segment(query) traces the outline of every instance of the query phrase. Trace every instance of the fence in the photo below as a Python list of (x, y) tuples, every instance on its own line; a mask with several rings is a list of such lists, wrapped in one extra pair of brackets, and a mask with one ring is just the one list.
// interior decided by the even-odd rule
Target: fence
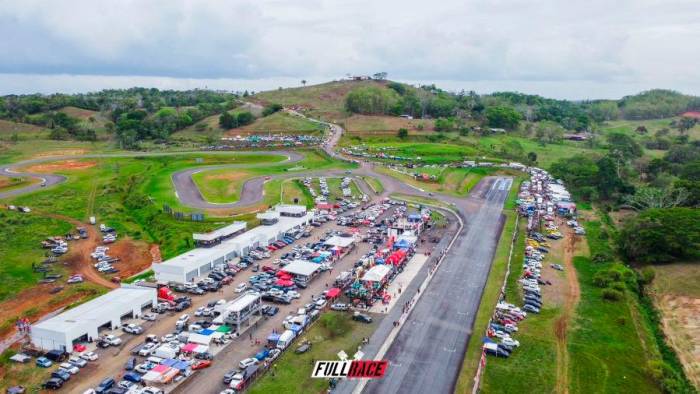
[[(511, 269), (512, 258), (515, 242), (517, 238), (519, 230), (519, 222), (520, 216), (516, 209), (516, 219), (511, 241), (506, 272), (501, 288), (500, 295), (498, 299), (498, 303), (504, 300), (505, 296), (506, 288)], [(486, 356), (482, 349), (480, 361), (474, 380), (474, 384), (472, 390), (472, 394), (478, 393), (483, 372), (486, 366)], [(487, 325), (484, 335), (487, 335), (489, 328), (492, 323), (492, 318), (490, 318)]]

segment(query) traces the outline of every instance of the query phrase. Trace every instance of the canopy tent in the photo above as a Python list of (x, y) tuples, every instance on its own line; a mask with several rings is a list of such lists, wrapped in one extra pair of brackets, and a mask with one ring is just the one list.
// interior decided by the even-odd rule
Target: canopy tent
[(336, 298), (341, 292), (341, 289), (335, 287), (330, 289), (329, 289), (327, 293), (326, 292), (326, 297), (330, 299)]
[(285, 287), (289, 287), (294, 286), (294, 282), (291, 280), (287, 280), (279, 279), (275, 282), (275, 286)]
[(188, 343), (182, 347), (182, 351), (184, 352), (191, 353), (195, 351), (195, 350), (199, 345), (195, 343)]
[(214, 333), (215, 331), (211, 329), (203, 329), (198, 332), (198, 334), (205, 335), (209, 336), (210, 335)]
[(366, 272), (362, 278), (362, 281), (373, 282), (380, 282), (384, 280), (393, 269), (390, 265), (376, 265), (371, 268)]
[(209, 335), (204, 335), (196, 333), (191, 333), (188, 339), (189, 342), (199, 344), (209, 345), (212, 339), (213, 338)]
[(350, 246), (354, 243), (354, 237), (349, 237), (333, 236), (324, 242), (325, 245), (330, 246), (335, 246), (343, 248), (346, 248)]
[(226, 325), (223, 325), (216, 328), (217, 333), (218, 332), (227, 333), (231, 331), (231, 327), (230, 327)]

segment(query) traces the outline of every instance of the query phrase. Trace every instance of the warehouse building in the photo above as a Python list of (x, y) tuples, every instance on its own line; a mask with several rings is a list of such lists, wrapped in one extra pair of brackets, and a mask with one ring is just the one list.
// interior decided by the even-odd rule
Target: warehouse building
[(218, 319), (230, 326), (235, 326), (235, 332), (241, 332), (241, 328), (250, 324), (249, 322), (254, 315), (260, 315), (261, 311), (262, 303), (260, 294), (256, 293), (251, 293), (249, 294), (245, 294), (223, 305), (215, 307), (215, 310), (220, 313)]
[(231, 224), (219, 229), (206, 233), (193, 233), (193, 238), (197, 246), (211, 246), (219, 243), (226, 239), (228, 239), (245, 231), (247, 227), (247, 223), (243, 221), (236, 221)]
[[(294, 206), (278, 206), (263, 214), (258, 215), (264, 224), (243, 232), (236, 230), (236, 235), (225, 238), (217, 237), (221, 241), (212, 246), (196, 248), (166, 261), (159, 263), (153, 263), (152, 267), (157, 281), (161, 283), (173, 282), (178, 283), (190, 282), (199, 277), (205, 276), (218, 265), (224, 264), (246, 255), (257, 247), (264, 247), (282, 238), (284, 234), (294, 229), (308, 225), (313, 217), (313, 213), (307, 212), (305, 207), (300, 207), (304, 210), (302, 216), (294, 216), (282, 215), (277, 209), (287, 212)], [(297, 215), (300, 210), (295, 210), (295, 215)]]
[(114, 329), (120, 327), (122, 318), (129, 317), (135, 318), (140, 316), (143, 308), (151, 307), (157, 303), (156, 289), (152, 288), (124, 284), (119, 288), (49, 319), (40, 322), (32, 326), (31, 333), (31, 341), (33, 345), (45, 350), (61, 350), (71, 352), (75, 343), (92, 341), (98, 339), (100, 328)]

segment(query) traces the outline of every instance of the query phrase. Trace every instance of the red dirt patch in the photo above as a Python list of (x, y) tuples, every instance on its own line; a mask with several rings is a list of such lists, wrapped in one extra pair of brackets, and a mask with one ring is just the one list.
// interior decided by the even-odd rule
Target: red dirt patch
[(53, 157), (64, 156), (73, 156), (85, 154), (89, 151), (86, 149), (74, 148), (76, 149), (70, 149), (54, 150), (42, 152), (36, 154), (31, 157), (34, 158)]
[(83, 170), (94, 167), (98, 164), (93, 161), (64, 160), (50, 163), (33, 165), (26, 169), (27, 171), (43, 173), (49, 173), (58, 171), (75, 170)]
[(155, 244), (152, 244), (150, 248), (150, 254), (153, 262), (159, 263), (162, 262), (162, 257), (161, 252), (159, 248), (159, 245)]
[(111, 256), (120, 258), (120, 261), (114, 265), (120, 272), (116, 275), (122, 278), (127, 278), (141, 272), (150, 267), (153, 258), (151, 254), (152, 249), (146, 243), (129, 239), (124, 239), (110, 245), (109, 253)]

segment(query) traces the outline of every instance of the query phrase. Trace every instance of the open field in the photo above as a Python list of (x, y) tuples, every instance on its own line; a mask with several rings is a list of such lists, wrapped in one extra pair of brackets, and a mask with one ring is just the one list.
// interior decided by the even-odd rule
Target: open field
[(27, 186), (38, 182), (39, 181), (33, 178), (15, 177), (0, 176), (0, 191), (7, 191)]
[[(323, 314), (321, 318), (300, 338), (298, 344), (308, 339), (313, 344), (309, 351), (303, 354), (296, 354), (290, 349), (283, 354), (273, 367), (274, 372), (269, 372), (248, 390), (251, 394), (276, 393), (318, 393), (323, 392), (329, 387), (326, 379), (314, 379), (310, 377), (315, 360), (336, 360), (338, 351), (343, 350), (351, 357), (356, 352), (364, 337), (370, 337), (381, 319), (375, 317), (373, 323), (367, 324), (356, 322), (351, 319), (351, 314), (330, 311)], [(324, 324), (324, 321), (333, 321), (333, 330), (328, 329), (332, 324)]]
[(32, 124), (16, 122), (0, 119), (0, 140), (4, 140), (8, 141), (12, 139), (15, 134), (20, 139), (29, 139), (48, 138), (49, 132), (47, 129)]
[(302, 117), (293, 115), (283, 111), (280, 111), (266, 117), (259, 118), (253, 123), (249, 125), (229, 130), (225, 134), (230, 136), (256, 134), (315, 134), (323, 132), (325, 129), (321, 124), (308, 120)]
[[(651, 137), (658, 131), (665, 128), (669, 130), (669, 136), (676, 136), (681, 134), (677, 129), (670, 126), (671, 122), (679, 120), (681, 117), (673, 117), (671, 118), (644, 120), (623, 120), (609, 121), (604, 123), (600, 130), (602, 134), (608, 134), (614, 132), (621, 132), (634, 137), (639, 140)], [(697, 124), (685, 133), (692, 139), (700, 139), (700, 124)], [(640, 125), (647, 129), (647, 134), (641, 134), (635, 131)]]
[(697, 262), (656, 265), (654, 269), (656, 276), (653, 283), (653, 293), (654, 302), (660, 313), (663, 330), (672, 346), (683, 364), (685, 372), (688, 378), (696, 387), (700, 387), (700, 266)]
[[(377, 172), (389, 175), (399, 179), (403, 182), (417, 188), (432, 192), (437, 192), (449, 194), (457, 196), (465, 196), (484, 176), (505, 173), (501, 170), (496, 168), (483, 168), (479, 167), (473, 168), (442, 168), (436, 172), (437, 180), (433, 181), (431, 180), (425, 181), (417, 179), (411, 175), (384, 167), (376, 166), (375, 169)], [(408, 171), (415, 171), (419, 173), (429, 172), (422, 168), (408, 169)]]
[(294, 164), (285, 164), (275, 165), (274, 163), (269, 166), (245, 169), (226, 169), (208, 170), (197, 173), (193, 176), (195, 182), (201, 190), (203, 195), (208, 201), (218, 203), (234, 202), (237, 201), (243, 184), (248, 180), (255, 177), (287, 173), (295, 171), (310, 170), (318, 170), (336, 168), (351, 168), (350, 164), (335, 161), (322, 154), (314, 150), (312, 151), (306, 151), (306, 155), (304, 159)]
[(375, 193), (379, 194), (383, 193), (384, 189), (384, 188), (380, 180), (374, 177), (366, 176), (361, 177)]
[(430, 119), (409, 119), (393, 116), (381, 116), (353, 115), (343, 121), (346, 131), (351, 135), (369, 136), (374, 135), (391, 135), (396, 136), (399, 129), (404, 128), (408, 130), (409, 135), (426, 134), (433, 132), (434, 125), (434, 121)]
[(292, 204), (296, 203), (307, 206), (307, 208), (314, 206), (313, 198), (306, 187), (305, 187), (300, 179), (289, 179), (282, 182), (282, 203)]
[(326, 120), (336, 120), (348, 116), (344, 108), (345, 102), (345, 97), (349, 91), (360, 86), (384, 86), (384, 83), (375, 81), (358, 81), (354, 82), (344, 81), (335, 81), (316, 85), (303, 87), (278, 90), (273, 90), (259, 93), (251, 98), (262, 103), (276, 103), (286, 106), (294, 106), (302, 110), (313, 117), (320, 117)]

